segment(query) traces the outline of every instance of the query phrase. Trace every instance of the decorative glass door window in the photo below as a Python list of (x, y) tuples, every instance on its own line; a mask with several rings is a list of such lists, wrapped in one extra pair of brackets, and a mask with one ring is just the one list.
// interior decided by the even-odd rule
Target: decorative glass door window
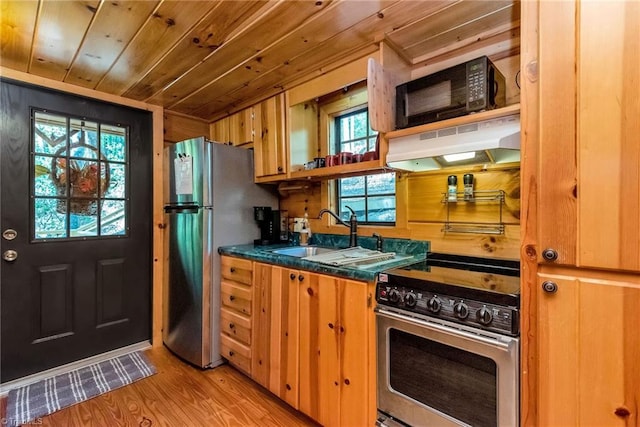
[(31, 189), (33, 238), (37, 241), (53, 239), (70, 239), (127, 235), (128, 167), (128, 127), (75, 118), (48, 112), (34, 110), (32, 116), (32, 182)]

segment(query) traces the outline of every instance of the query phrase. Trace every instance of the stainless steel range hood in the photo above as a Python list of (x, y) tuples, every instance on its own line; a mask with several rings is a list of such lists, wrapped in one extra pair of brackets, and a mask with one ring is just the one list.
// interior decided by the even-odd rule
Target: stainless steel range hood
[(412, 171), (422, 171), (477, 164), (507, 163), (520, 161), (520, 115), (508, 116), (429, 131), (390, 139), (388, 152), (386, 160), (389, 167), (396, 169)]

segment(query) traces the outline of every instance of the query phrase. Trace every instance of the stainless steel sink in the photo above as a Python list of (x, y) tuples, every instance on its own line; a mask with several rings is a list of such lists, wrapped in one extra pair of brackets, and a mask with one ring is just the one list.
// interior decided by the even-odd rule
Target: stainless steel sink
[(317, 246), (292, 246), (294, 247), (289, 247), (271, 250), (271, 252), (277, 254), (282, 255), (286, 255), (296, 257), (304, 257), (321, 254), (332, 252), (340, 250), (336, 248), (332, 248)]

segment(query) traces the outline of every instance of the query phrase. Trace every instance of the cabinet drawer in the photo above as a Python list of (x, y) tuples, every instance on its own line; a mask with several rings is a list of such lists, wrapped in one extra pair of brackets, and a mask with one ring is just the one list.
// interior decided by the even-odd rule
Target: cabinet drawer
[(252, 285), (252, 261), (244, 259), (223, 256), (221, 259), (221, 274), (223, 278), (248, 285)]
[(229, 361), (233, 365), (247, 374), (251, 376), (251, 351), (249, 347), (223, 334), (220, 335), (221, 349), (221, 355)]
[(222, 307), (221, 310), (221, 318), (220, 331), (233, 338), (245, 344), (249, 345), (251, 341), (251, 319), (248, 317), (226, 308)]
[(221, 299), (222, 305), (238, 311), (247, 315), (251, 315), (251, 303), (252, 295), (251, 288), (247, 286), (231, 282), (223, 281), (221, 283)]

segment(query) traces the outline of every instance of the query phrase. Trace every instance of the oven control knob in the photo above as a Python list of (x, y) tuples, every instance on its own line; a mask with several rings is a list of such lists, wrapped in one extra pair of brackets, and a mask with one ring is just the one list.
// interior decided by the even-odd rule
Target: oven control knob
[(401, 296), (398, 290), (394, 289), (393, 289), (389, 291), (388, 295), (389, 301), (393, 303), (397, 303), (400, 301), (401, 297)]
[(417, 298), (415, 293), (411, 292), (408, 292), (404, 297), (404, 302), (407, 307), (415, 307), (417, 302)]
[(477, 313), (477, 318), (478, 322), (485, 326), (490, 324), (492, 322), (493, 318), (493, 317), (490, 310), (485, 307), (482, 307)]
[(430, 311), (434, 313), (438, 313), (443, 305), (437, 296), (433, 296), (432, 298), (427, 301), (427, 307)]
[(465, 319), (467, 318), (469, 314), (469, 310), (467, 305), (462, 302), (460, 302), (454, 305), (454, 315), (460, 319)]

